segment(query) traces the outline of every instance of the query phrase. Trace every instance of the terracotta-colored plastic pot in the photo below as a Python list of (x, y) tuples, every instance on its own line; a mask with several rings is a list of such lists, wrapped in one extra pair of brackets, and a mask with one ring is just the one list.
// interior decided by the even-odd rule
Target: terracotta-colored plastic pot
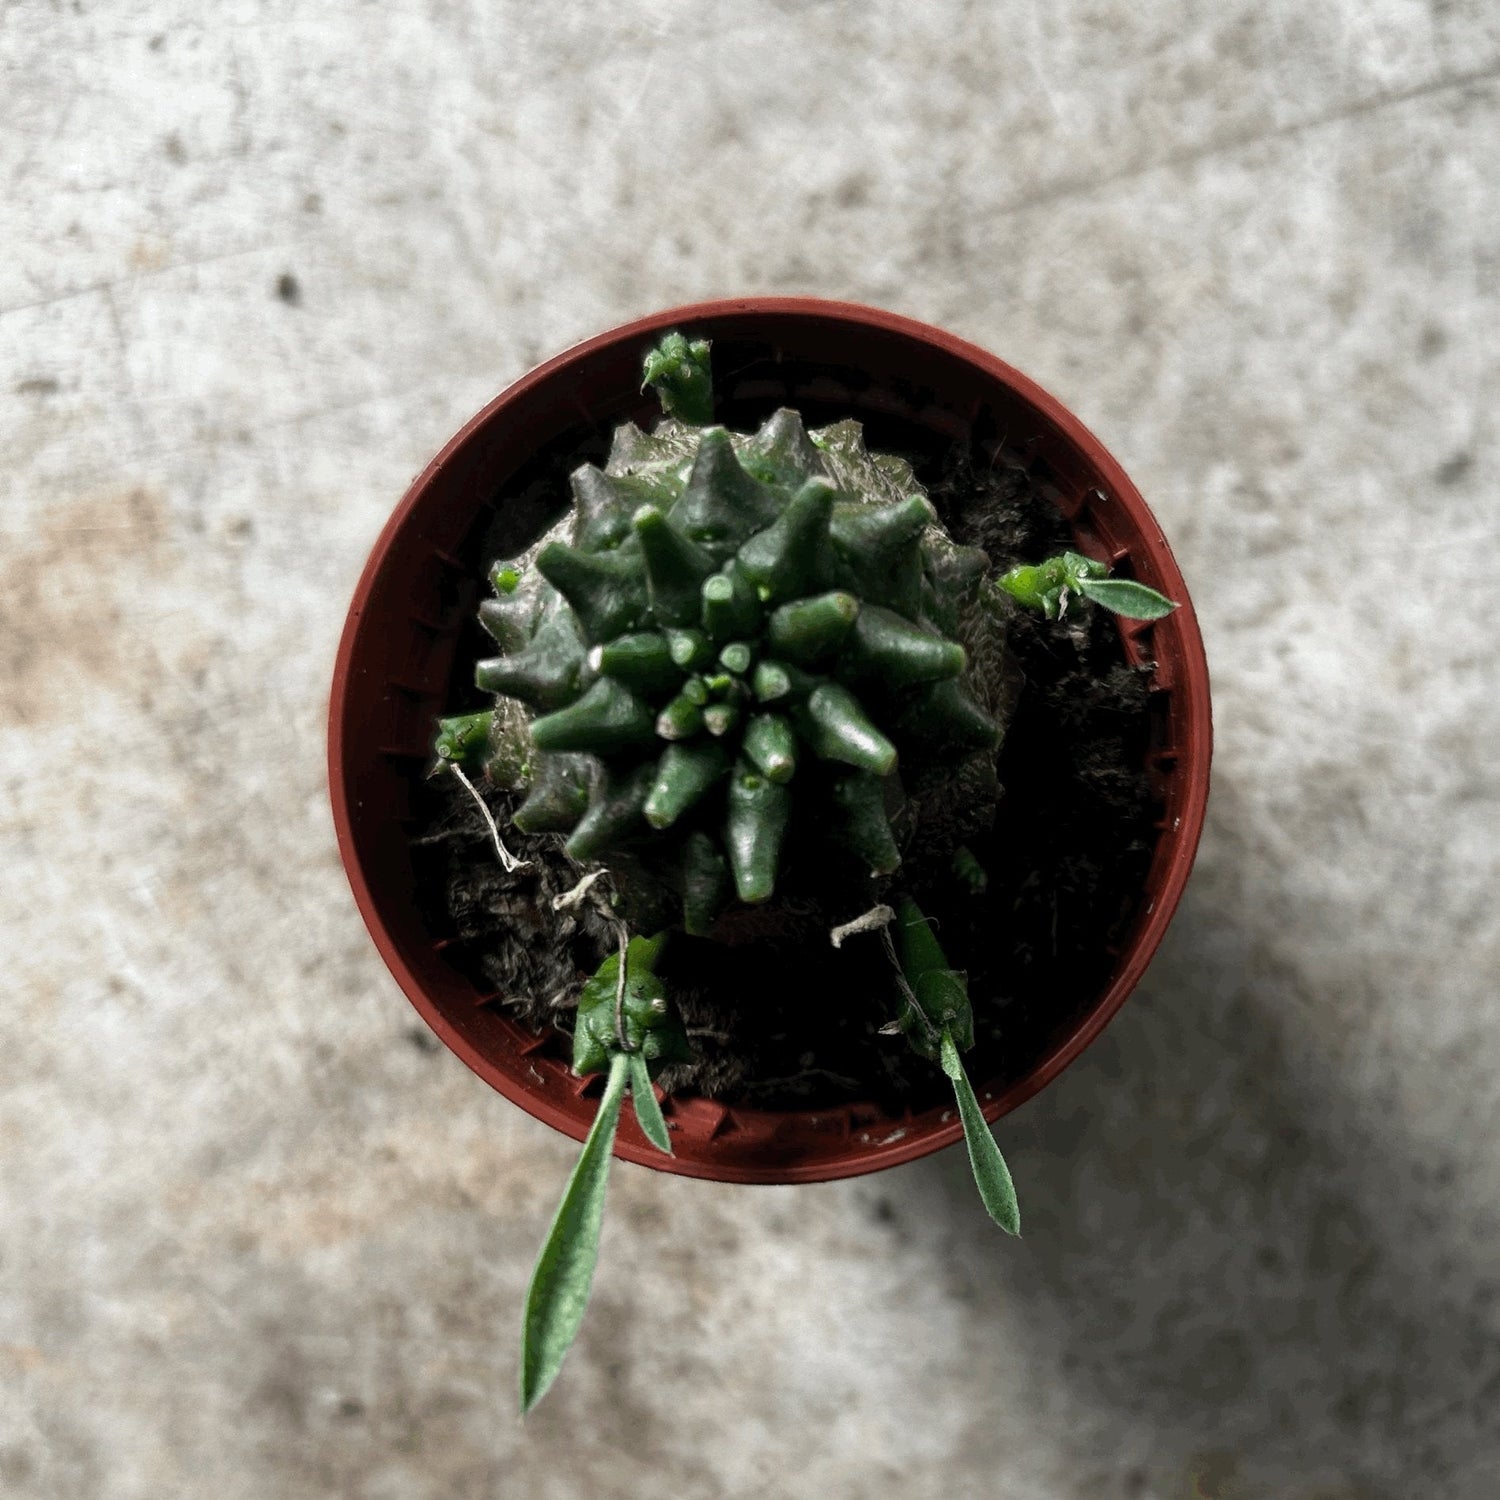
[[(614, 425), (656, 417), (655, 398), (640, 391), (641, 354), (674, 327), (712, 340), (719, 411), (740, 428), (781, 405), (799, 408), (813, 424), (850, 415), (865, 421), (872, 437), (907, 434), (906, 448), (965, 440), (980, 454), (1018, 455), (1071, 524), (1080, 548), (1181, 602), (1182, 607), (1156, 623), (1121, 622), (1128, 658), (1155, 663), (1149, 767), (1162, 808), (1158, 837), (1134, 917), (1107, 984), (1094, 996), (1059, 997), (1063, 1029), (1026, 1075), (1007, 1087), (978, 1085), (990, 1120), (1013, 1109), (1057, 1076), (1100, 1032), (1139, 981), (1179, 902), (1199, 840), (1207, 798), (1211, 741), (1209, 685), (1201, 637), (1181, 574), (1151, 512), (1118, 464), (1069, 411), (1001, 360), (945, 332), (887, 312), (816, 299), (750, 298), (673, 308), (578, 344), (518, 380), (465, 425), (409, 489), (378, 539), (355, 593), (337, 657), (330, 710), (329, 775), (338, 841), (356, 901), (391, 972), (431, 1029), (478, 1075), (531, 1114), (577, 1139), (585, 1135), (596, 1105), (567, 1067), (566, 1052), (518, 1026), (444, 956), (444, 939), (425, 926), (414, 887), (409, 798), (428, 761), (434, 719), (461, 698), (473, 661), (460, 658), (460, 638), (474, 613), (496, 528), (543, 521), (567, 494), (541, 479), (586, 456), (602, 456)], [(666, 1101), (676, 1154), (669, 1158), (648, 1145), (627, 1110), (615, 1154), (660, 1170), (737, 1182), (804, 1182), (852, 1176), (907, 1162), (957, 1141), (962, 1129), (950, 1106), (898, 1117), (859, 1103), (817, 1111), (740, 1108), (691, 1098)]]

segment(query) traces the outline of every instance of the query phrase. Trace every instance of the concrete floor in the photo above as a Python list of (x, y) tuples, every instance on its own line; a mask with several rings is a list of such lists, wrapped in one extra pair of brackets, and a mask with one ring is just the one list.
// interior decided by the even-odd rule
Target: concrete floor
[[(12, 0), (0, 7), (1, 843), (7, 1002), (0, 1012), (0, 1494), (52, 1500), (479, 1500), (630, 1496), (1058, 1500), (1487, 1500), (1500, 1493), (1500, 835), (1497, 473), (1500, 9), (1486, 0), (1101, 0), (919, 5), (431, 0), (424, 4)], [(1117, 453), (1159, 514), (1196, 595), (1215, 676), (1219, 755), (1209, 829), (1187, 902), (1145, 985), (1093, 1051), (1001, 1129), (1028, 1219), (1023, 1242), (1002, 1242), (980, 1217), (957, 1153), (848, 1185), (748, 1191), (619, 1169), (592, 1314), (559, 1388), (524, 1429), (513, 1416), (517, 1316), (532, 1257), (575, 1149), (431, 1048), (356, 916), (334, 848), (323, 783), (324, 706), (336, 637), (364, 554), (408, 479), (466, 416), (536, 359), (635, 313), (700, 296), (770, 289), (867, 299), (950, 327), (1010, 359), (1070, 403)]]

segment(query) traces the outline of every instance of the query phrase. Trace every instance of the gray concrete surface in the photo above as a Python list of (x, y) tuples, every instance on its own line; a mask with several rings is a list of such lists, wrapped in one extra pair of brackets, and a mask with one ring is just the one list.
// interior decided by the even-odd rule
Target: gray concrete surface
[[(12, 0), (0, 6), (1, 847), (7, 1003), (0, 1010), (0, 1494), (61, 1500), (739, 1496), (1020, 1500), (1486, 1500), (1500, 1494), (1500, 921), (1500, 676), (1495, 663), (1500, 10), (1485, 0), (822, 4), (432, 0), (424, 4)], [(703, 295), (775, 289), (863, 298), (946, 325), (1003, 354), (1069, 401), (1121, 457), (1163, 520), (1197, 597), (1216, 679), (1219, 756), (1210, 827), (1187, 903), (1147, 982), (1095, 1050), (1001, 1129), (1028, 1215), (1025, 1240), (1002, 1244), (979, 1217), (954, 1152), (874, 1179), (814, 1189), (741, 1190), (619, 1170), (592, 1317), (558, 1390), (524, 1430), (512, 1415), (517, 1307), (572, 1148), (427, 1046), (353, 912), (324, 805), (323, 714), (336, 635), (367, 547), (410, 476), (469, 413), (534, 360), (633, 313)]]

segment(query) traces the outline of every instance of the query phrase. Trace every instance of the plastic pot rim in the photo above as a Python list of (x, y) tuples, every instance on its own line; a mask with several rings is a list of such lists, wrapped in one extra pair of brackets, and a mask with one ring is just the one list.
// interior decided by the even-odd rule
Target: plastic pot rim
[[(437, 1036), (485, 1081), (540, 1120), (580, 1141), (587, 1131), (593, 1103), (568, 1109), (515, 1071), (503, 1069), (440, 1007), (384, 918), (379, 881), (363, 860), (355, 830), (363, 815), (346, 773), (352, 753), (375, 754), (374, 747), (357, 744), (349, 710), (369, 652), (360, 627), (391, 565), (391, 552), (443, 474), (476, 437), (565, 372), (581, 370), (599, 354), (640, 348), (675, 326), (816, 320), (833, 334), (850, 329), (895, 336), (973, 367), (976, 383), (995, 382), (1013, 394), (1098, 479), (1092, 490), (1123, 514), (1157, 585), (1181, 606), (1156, 626), (1172, 657), (1180, 713), (1165, 775), (1176, 779), (1181, 793), (1174, 821), (1158, 838), (1172, 841), (1164, 869), (1144, 887), (1150, 898), (1108, 983), (1080, 1021), (1029, 1073), (999, 1093), (976, 1081), (985, 1117), (992, 1122), (1032, 1097), (1065, 1070), (1100, 1034), (1145, 974), (1181, 899), (1200, 839), (1208, 796), (1212, 730), (1207, 662), (1191, 598), (1160, 527), (1120, 465), (1070, 410), (1019, 371), (971, 342), (902, 315), (853, 303), (801, 297), (746, 297), (667, 308), (578, 342), (522, 375), (465, 423), (414, 481), (379, 534), (356, 588), (337, 651), (329, 711), (328, 770), (330, 799), (339, 851), (355, 900), (379, 952), (405, 994)], [(641, 1137), (626, 1113), (614, 1154), (658, 1170), (721, 1181), (787, 1183), (841, 1179), (900, 1165), (955, 1143), (962, 1135), (956, 1112), (928, 1110), (903, 1122), (883, 1114), (860, 1135), (857, 1105), (811, 1110), (762, 1111), (691, 1098), (668, 1101), (668, 1118), (680, 1128), (673, 1143), (706, 1140), (710, 1148), (729, 1118), (739, 1133), (772, 1119), (778, 1144), (759, 1161), (753, 1153), (716, 1161), (713, 1153), (664, 1156)], [(813, 1130), (841, 1114), (848, 1120), (848, 1148), (801, 1161), (786, 1148), (800, 1118)], [(521, 1029), (513, 1024), (516, 1058), (524, 1057)], [(572, 1099), (582, 1101), (583, 1083), (573, 1079)], [(952, 1118), (919, 1123), (944, 1112)]]

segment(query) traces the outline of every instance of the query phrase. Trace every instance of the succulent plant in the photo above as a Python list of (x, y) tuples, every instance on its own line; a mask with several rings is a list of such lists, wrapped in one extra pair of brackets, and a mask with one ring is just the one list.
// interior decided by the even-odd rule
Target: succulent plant
[[(1072, 551), (989, 579), (987, 554), (952, 541), (904, 459), (867, 452), (859, 424), (847, 420), (809, 434), (796, 411), (779, 410), (751, 435), (715, 427), (707, 343), (671, 334), (645, 358), (644, 375), (667, 415), (654, 432), (621, 426), (605, 467), (586, 465), (572, 474), (572, 510), (522, 557), (495, 563), (480, 619), (501, 650), (475, 671), (495, 708), (440, 721), (433, 751), (475, 797), (506, 870), (521, 869), (467, 773), (482, 767), (492, 783), (524, 794), (511, 819), (521, 832), (563, 834), (572, 860), (644, 872), (680, 902), (682, 926), (702, 935), (734, 898), (753, 906), (773, 897), (788, 849), (814, 862), (841, 855), (883, 881), (902, 863), (896, 828), (905, 809), (998, 793), (993, 766), (1009, 691), (1004, 650), (1006, 616), (1019, 604), (1058, 619), (1075, 596), (1135, 618), (1158, 618), (1175, 606), (1142, 583), (1108, 578), (1109, 566)], [(610, 1154), (627, 1089), (645, 1138), (670, 1155), (669, 1129), (651, 1086), (659, 1068), (690, 1055), (685, 1030), (655, 969), (665, 937), (626, 939), (581, 988), (573, 1036), (574, 1072), (606, 1076), (599, 1108), (528, 1289), (522, 1341), (521, 1406), (529, 1410), (554, 1380), (583, 1317), (597, 1256)], [(951, 1079), (979, 1194), (992, 1219), (1013, 1234), (1020, 1229), (1014, 1187), (959, 1056), (975, 1042), (968, 988), (909, 894), (895, 889), (830, 937), (881, 931), (902, 1005), (890, 1026)], [(977, 894), (987, 874), (957, 837), (946, 851), (956, 880)], [(633, 904), (617, 888), (612, 920)]]
[[(755, 904), (773, 896), (791, 830), (886, 876), (901, 862), (889, 819), (912, 772), (996, 747), (1000, 732), (989, 689), (971, 658), (999, 658), (1004, 629), (980, 595), (988, 557), (950, 540), (905, 461), (866, 452), (858, 424), (849, 421), (809, 434), (795, 411), (779, 410), (752, 435), (667, 418), (653, 434), (623, 426), (605, 467), (583, 466), (572, 477), (573, 511), (524, 557), (496, 565), (481, 619), (504, 653), (478, 665), (477, 684), (498, 696), (487, 747), (490, 779), (527, 792), (513, 819), (520, 831), (567, 833), (566, 852), (580, 862), (605, 860), (625, 844), (680, 898), (686, 929), (703, 933), (731, 898)], [(678, 339), (655, 351), (646, 366), (673, 411), (703, 415), (709, 408), (696, 372), (707, 348)], [(448, 735), (453, 754), (473, 743), (473, 728)]]

